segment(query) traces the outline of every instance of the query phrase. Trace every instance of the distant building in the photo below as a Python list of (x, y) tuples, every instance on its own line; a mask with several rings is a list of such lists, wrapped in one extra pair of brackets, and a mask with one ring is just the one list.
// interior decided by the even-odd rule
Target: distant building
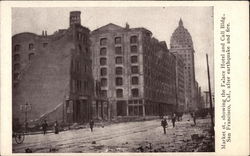
[(194, 55), (194, 51), (195, 53), (193, 46), (192, 38), (190, 34), (187, 29), (183, 26), (183, 22), (180, 18), (179, 25), (173, 33), (171, 37), (170, 44), (170, 52), (174, 53), (178, 53), (179, 56), (183, 58), (184, 63), (185, 67), (184, 67), (185, 87), (185, 98), (186, 96), (185, 105), (185, 110), (194, 110), (196, 106), (195, 97), (195, 82)]
[(78, 11), (74, 11), (70, 13), (69, 24), (70, 22), (69, 29), (60, 29), (52, 35), (47, 35), (47, 31), (43, 31), (41, 35), (26, 32), (14, 35), (12, 38), (13, 74), (13, 120), (24, 121), (24, 112), (23, 105), (27, 103), (31, 105), (31, 109), (28, 113), (28, 122), (42, 119), (46, 119), (50, 121), (79, 122), (87, 122), (91, 117), (91, 109), (93, 90), (93, 84), (91, 54), (89, 47), (90, 46), (89, 37), (89, 29), (81, 25), (80, 12)]
[(175, 81), (176, 77), (175, 72), (175, 57), (169, 53), (167, 46), (165, 42), (160, 42), (156, 39), (152, 37), (152, 33), (148, 30), (144, 28), (129, 28), (128, 23), (125, 28), (110, 23), (91, 32), (91, 38), (92, 44), (91, 48), (93, 53), (93, 73), (95, 80), (95, 87), (100, 84), (99, 91), (101, 96), (108, 101), (106, 107), (102, 108), (96, 104), (93, 105), (93, 110), (103, 111), (104, 114), (106, 109), (110, 117), (125, 116), (134, 116), (157, 115), (161, 115), (174, 110), (176, 105), (176, 90)]

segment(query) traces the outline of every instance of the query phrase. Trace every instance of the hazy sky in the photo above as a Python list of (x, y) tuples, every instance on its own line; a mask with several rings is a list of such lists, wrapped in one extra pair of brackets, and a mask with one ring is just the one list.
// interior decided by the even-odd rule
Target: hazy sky
[(154, 37), (161, 41), (165, 40), (169, 48), (171, 35), (177, 27), (179, 19), (182, 18), (184, 27), (187, 28), (191, 35), (193, 40), (195, 52), (195, 64), (196, 78), (203, 91), (208, 89), (206, 61), (206, 52), (209, 56), (211, 77), (212, 81), (212, 88), (214, 88), (213, 81), (213, 29), (213, 7), (138, 7), (126, 7), (120, 8), (97, 7), (93, 8), (16, 8), (12, 9), (12, 35), (23, 32), (31, 32), (41, 34), (43, 30), (47, 30), (48, 34), (51, 34), (59, 29), (65, 29), (69, 27), (69, 11), (81, 11), (81, 24), (92, 30), (105, 25), (109, 23), (113, 23), (124, 27), (126, 22), (130, 25), (131, 28), (136, 27), (144, 27), (151, 31)]

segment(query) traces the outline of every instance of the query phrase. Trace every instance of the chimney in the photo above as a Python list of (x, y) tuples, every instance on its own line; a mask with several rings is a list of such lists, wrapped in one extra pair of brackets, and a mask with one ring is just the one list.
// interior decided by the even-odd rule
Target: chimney
[(42, 36), (44, 36), (44, 29), (42, 32)]
[(126, 25), (125, 28), (128, 29), (131, 27), (129, 25), (126, 21)]
[(71, 10), (69, 19), (70, 23), (69, 22), (70, 26), (70, 27), (76, 24), (82, 25), (81, 24), (81, 17), (80, 19), (81, 12), (79, 11), (72, 11)]
[(45, 30), (45, 36), (47, 36), (47, 30)]

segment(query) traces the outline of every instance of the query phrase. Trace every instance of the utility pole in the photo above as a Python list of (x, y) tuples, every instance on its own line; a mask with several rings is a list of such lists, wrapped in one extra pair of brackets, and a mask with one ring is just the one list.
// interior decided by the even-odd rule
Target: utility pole
[(208, 54), (206, 54), (207, 63), (207, 67), (208, 79), (209, 92), (210, 106), (210, 110), (211, 122), (213, 131), (214, 133), (214, 125), (213, 116), (214, 112), (213, 114), (212, 103), (211, 89), (210, 80), (210, 76), (209, 67), (208, 58)]

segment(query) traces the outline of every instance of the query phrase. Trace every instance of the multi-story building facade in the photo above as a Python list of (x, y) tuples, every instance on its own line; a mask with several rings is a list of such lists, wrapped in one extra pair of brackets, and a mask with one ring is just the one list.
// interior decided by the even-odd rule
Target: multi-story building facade
[[(127, 24), (125, 28), (112, 24), (108, 24), (91, 32), (93, 67), (93, 74), (95, 79), (96, 85), (100, 84), (100, 95), (108, 100), (107, 111), (111, 117), (124, 116), (133, 116), (158, 115), (173, 111), (176, 103), (175, 84), (175, 60), (174, 56), (170, 54), (166, 45), (165, 42), (160, 42), (156, 39), (152, 37), (152, 33), (148, 30), (144, 28), (130, 28)], [(93, 110), (98, 110), (99, 106), (96, 104), (93, 105)], [(101, 112), (106, 109), (101, 108)]]
[(177, 95), (176, 100), (177, 98), (177, 111), (179, 112), (183, 112), (185, 109), (185, 84), (184, 67), (185, 67), (182, 57), (177, 53), (173, 53), (175, 57), (176, 65), (175, 63), (176, 73), (176, 83)]
[(178, 53), (178, 55), (182, 57), (184, 62), (185, 67), (184, 67), (185, 87), (185, 98), (186, 96), (185, 105), (185, 109), (186, 111), (195, 109), (195, 74), (194, 51), (192, 38), (191, 36), (187, 29), (183, 26), (183, 22), (180, 18), (179, 24), (175, 31), (173, 33), (171, 37), (170, 44), (170, 52), (174, 53)]
[(89, 29), (81, 25), (80, 12), (78, 11), (70, 12), (69, 24), (70, 22), (69, 29), (61, 29), (53, 34), (48, 36), (46, 31), (43, 31), (42, 35), (38, 35), (33, 33), (23, 33), (17, 34), (12, 37), (13, 73), (13, 120), (23, 122), (24, 120), (24, 110), (20, 108), (26, 104), (31, 105), (31, 109), (28, 113), (28, 121), (44, 118), (48, 120), (54, 120), (72, 122), (87, 122), (91, 117), (91, 109), (93, 90), (93, 86), (92, 67), (89, 37)]

